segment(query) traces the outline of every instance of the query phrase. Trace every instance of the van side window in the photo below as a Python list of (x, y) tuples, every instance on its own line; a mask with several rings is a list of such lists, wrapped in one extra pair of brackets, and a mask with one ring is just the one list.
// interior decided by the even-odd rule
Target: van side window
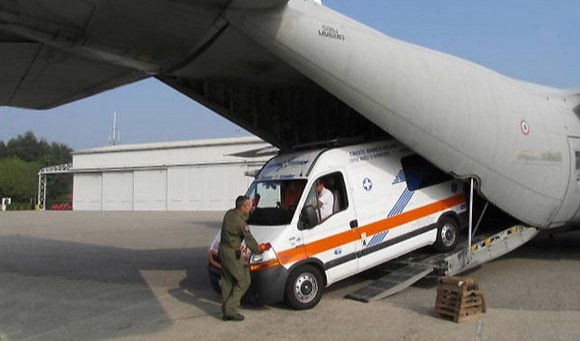
[(317, 225), (326, 220), (333, 215), (348, 208), (348, 201), (346, 193), (346, 189), (342, 173), (336, 172), (316, 179), (313, 185), (310, 189), (305, 203), (301, 218), (309, 228)]
[(453, 178), (451, 176), (443, 172), (435, 166), (420, 156), (415, 154), (401, 159), (401, 163), (404, 171), (408, 189), (413, 191), (448, 181)]

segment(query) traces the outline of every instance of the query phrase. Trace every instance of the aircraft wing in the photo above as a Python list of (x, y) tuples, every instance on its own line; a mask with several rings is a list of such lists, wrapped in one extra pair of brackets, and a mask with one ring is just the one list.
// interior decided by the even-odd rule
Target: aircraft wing
[(35, 109), (48, 109), (86, 97), (154, 75), (160, 75), (181, 67), (192, 61), (212, 40), (221, 23), (220, 18), (227, 8), (255, 11), (265, 10), (285, 4), (289, 0), (196, 0), (192, 1), (140, 0), (127, 0), (120, 2), (112, 2), (104, 0), (86, 1), (64, 0), (0, 0), (0, 106), (8, 106)]
[(77, 100), (110, 89), (145, 78), (145, 74), (129, 69), (85, 58), (35, 42), (13, 36), (3, 35), (0, 39), (0, 106), (7, 106), (38, 109), (47, 109)]
[(85, 1), (67, 0), (0, 0), (0, 106), (42, 109), (54, 107), (153, 75), (160, 80), (276, 146), (286, 149), (294, 145), (341, 138), (385, 136), (384, 132), (304, 74), (239, 30), (226, 19), (227, 10), (235, 10), (262, 13), (287, 5), (288, 0), (203, 0), (181, 1), (153, 0), (129, 0), (113, 2), (104, 0)]

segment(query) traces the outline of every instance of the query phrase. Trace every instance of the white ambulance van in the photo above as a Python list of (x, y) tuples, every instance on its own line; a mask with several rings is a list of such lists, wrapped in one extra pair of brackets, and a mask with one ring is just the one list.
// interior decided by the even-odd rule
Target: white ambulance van
[[(284, 300), (295, 309), (313, 308), (319, 301), (325, 287), (429, 244), (441, 252), (455, 248), (460, 227), (464, 226), (466, 207), (463, 183), (451, 178), (395, 140), (389, 140), (374, 143), (298, 152), (276, 156), (263, 167), (246, 194), (252, 201), (255, 208), (248, 222), (251, 232), (259, 243), (264, 243), (267, 250), (259, 254), (250, 254), (246, 247), (242, 250), (249, 263), (253, 285), (248, 293), (264, 303), (271, 303)], [(218, 287), (221, 266), (217, 257), (220, 234), (218, 233), (209, 250), (209, 276), (214, 287)]]

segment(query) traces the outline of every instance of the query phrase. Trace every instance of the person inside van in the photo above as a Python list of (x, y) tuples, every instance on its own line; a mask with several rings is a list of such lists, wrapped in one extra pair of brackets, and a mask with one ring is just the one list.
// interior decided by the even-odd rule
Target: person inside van
[(252, 205), (251, 212), (252, 212), (257, 208), (261, 197), (260, 194), (256, 193), (254, 197), (253, 197), (251, 201)]
[(284, 196), (282, 207), (287, 210), (295, 211), (296, 208), (304, 187), (304, 183), (300, 181), (291, 181), (287, 186)]
[(316, 182), (316, 191), (318, 198), (318, 204), (317, 206), (319, 214), (319, 221), (322, 222), (327, 218), (332, 215), (333, 211), (334, 201), (334, 197), (331, 191), (326, 188), (323, 180), (319, 178)]

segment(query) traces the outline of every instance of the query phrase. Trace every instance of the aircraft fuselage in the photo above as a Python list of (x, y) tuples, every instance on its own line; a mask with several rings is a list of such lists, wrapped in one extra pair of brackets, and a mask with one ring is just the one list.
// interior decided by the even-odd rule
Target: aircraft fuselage
[(296, 0), (256, 1), (243, 0), (147, 1), (0, 0), (0, 46), (6, 61), (0, 70), (6, 79), (0, 85), (0, 105), (42, 109), (62, 104), (149, 76), (155, 77), (275, 145), (285, 149), (293, 144), (333, 138), (388, 133), (443, 170), (460, 178), (476, 178), (480, 194), (504, 211), (530, 225), (547, 228), (580, 223), (580, 96), (576, 93), (520, 82), (468, 61), (391, 38), (313, 1)]
[(287, 7), (265, 13), (251, 13), (233, 10), (227, 12), (226, 16), (230, 22), (359, 112), (368, 119), (445, 171), (461, 178), (477, 178), (480, 192), (489, 200), (518, 219), (537, 227), (550, 227), (579, 222), (580, 197), (576, 153), (580, 153), (580, 125), (574, 110), (574, 98), (558, 94), (557, 90), (524, 83), (504, 76), (476, 64), (445, 54), (393, 39), (324, 7), (302, 1), (290, 1)]

